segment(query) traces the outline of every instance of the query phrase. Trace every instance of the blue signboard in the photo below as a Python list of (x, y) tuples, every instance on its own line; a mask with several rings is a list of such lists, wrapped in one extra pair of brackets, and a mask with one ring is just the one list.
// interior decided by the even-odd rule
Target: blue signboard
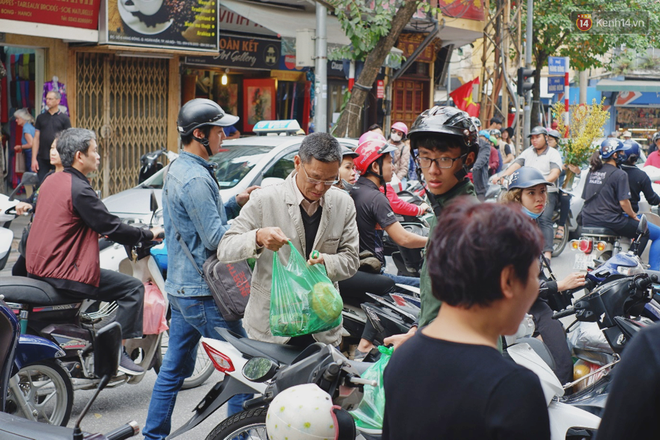
[(568, 64), (568, 58), (564, 57), (548, 57), (548, 75), (552, 76), (553, 75), (563, 75), (567, 72), (569, 67)]
[(555, 94), (564, 93), (564, 77), (548, 77), (548, 87), (547, 94)]

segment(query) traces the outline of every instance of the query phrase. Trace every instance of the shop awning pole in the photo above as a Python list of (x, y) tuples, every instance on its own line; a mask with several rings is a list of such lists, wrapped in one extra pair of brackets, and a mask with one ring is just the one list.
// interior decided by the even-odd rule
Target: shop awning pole
[(316, 2), (316, 18), (317, 28), (316, 42), (315, 87), (315, 94), (316, 100), (314, 122), (316, 132), (327, 132), (327, 45), (326, 22), (327, 13), (326, 7)]

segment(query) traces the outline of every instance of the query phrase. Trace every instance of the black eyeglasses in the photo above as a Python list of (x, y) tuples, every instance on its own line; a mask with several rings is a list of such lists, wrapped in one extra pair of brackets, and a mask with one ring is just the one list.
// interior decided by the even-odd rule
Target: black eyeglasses
[(452, 168), (455, 161), (461, 159), (465, 158), (467, 155), (467, 153), (456, 158), (444, 157), (434, 159), (426, 157), (417, 157), (417, 162), (421, 169), (426, 169), (430, 168), (433, 163), (440, 169), (448, 169)]

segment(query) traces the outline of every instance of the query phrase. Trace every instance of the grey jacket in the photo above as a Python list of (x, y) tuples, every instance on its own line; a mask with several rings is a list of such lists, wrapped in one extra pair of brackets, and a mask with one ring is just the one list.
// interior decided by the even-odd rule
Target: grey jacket
[[(306, 245), (303, 222), (294, 187), (295, 183), (294, 172), (282, 183), (253, 191), (249, 200), (222, 239), (217, 251), (218, 259), (225, 263), (240, 261), (249, 258), (257, 258), (252, 278), (250, 298), (246, 308), (243, 323), (245, 330), (250, 338), (268, 342), (285, 343), (289, 338), (273, 336), (270, 330), (269, 317), (273, 259), (275, 253), (264, 248), (258, 248), (256, 241), (256, 229), (267, 227), (279, 227), (303, 256)], [(333, 188), (324, 195), (322, 216), (313, 248), (319, 251), (323, 255), (328, 276), (337, 286), (337, 281), (349, 278), (357, 272), (359, 265), (359, 237), (357, 228), (355, 207), (352, 199), (345, 191)], [(337, 345), (341, 342), (342, 325), (330, 330), (312, 335), (317, 341)], [(286, 246), (278, 252), (288, 261), (289, 252)]]

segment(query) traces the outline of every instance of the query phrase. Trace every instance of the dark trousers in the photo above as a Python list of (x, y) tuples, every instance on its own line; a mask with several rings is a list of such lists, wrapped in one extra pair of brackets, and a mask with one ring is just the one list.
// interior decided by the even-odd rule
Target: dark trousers
[[(570, 210), (571, 194), (565, 192), (560, 190), (559, 193), (559, 219), (557, 223), (560, 226), (565, 226), (566, 221), (568, 217)], [(568, 235), (568, 230), (564, 232)]]
[(547, 202), (544, 211), (538, 219), (538, 224), (544, 236), (544, 243), (543, 252), (552, 252), (553, 248), (554, 238), (555, 233), (554, 232), (552, 219), (555, 209), (559, 202), (558, 192), (547, 192)]
[(73, 291), (62, 291), (62, 293), (78, 298), (82, 298), (103, 301), (116, 301), (118, 308), (116, 316), (116, 321), (122, 326), (122, 339), (130, 339), (143, 337), (143, 318), (144, 286), (140, 280), (131, 276), (122, 273), (104, 269), (101, 269), (100, 284), (93, 295), (86, 295)]
[[(38, 156), (37, 160), (39, 168), (38, 172), (37, 173), (39, 180), (40, 184), (41, 183), (48, 173), (52, 170), (54, 170), (54, 165), (53, 167), (50, 163), (50, 158), (44, 159)], [(50, 146), (47, 148), (50, 149)]]
[(536, 328), (536, 332), (542, 337), (543, 341), (548, 348), (554, 359), (555, 363), (555, 367), (554, 371), (561, 383), (563, 384), (571, 381), (573, 376), (573, 366), (571, 354), (563, 327), (559, 321), (552, 318), (553, 314), (552, 310), (544, 300), (537, 299), (531, 308), (529, 312), (533, 317)]
[[(358, 271), (353, 277), (343, 280), (338, 283), (341, 296), (347, 302), (356, 305), (366, 302), (372, 301), (370, 297), (365, 294), (368, 292), (380, 296), (386, 295), (393, 287), (396, 282), (387, 276)], [(376, 338), (378, 333), (369, 320), (367, 320), (362, 336), (363, 339), (373, 342)]]

